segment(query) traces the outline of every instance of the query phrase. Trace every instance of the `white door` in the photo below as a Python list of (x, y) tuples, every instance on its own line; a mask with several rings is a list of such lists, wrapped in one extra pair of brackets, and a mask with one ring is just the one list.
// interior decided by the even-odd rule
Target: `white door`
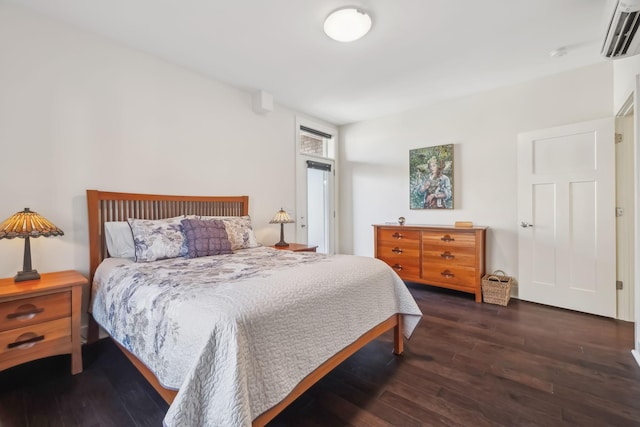
[(298, 222), (297, 238), (299, 242), (317, 246), (317, 252), (330, 254), (334, 254), (333, 235), (335, 217), (334, 200), (334, 186), (335, 166), (334, 161), (330, 159), (299, 155), (298, 162), (299, 162), (297, 184), (300, 190), (298, 196)]
[(520, 299), (609, 317), (616, 317), (615, 178), (614, 122), (611, 118), (518, 134), (518, 169), (519, 267), (518, 290)]

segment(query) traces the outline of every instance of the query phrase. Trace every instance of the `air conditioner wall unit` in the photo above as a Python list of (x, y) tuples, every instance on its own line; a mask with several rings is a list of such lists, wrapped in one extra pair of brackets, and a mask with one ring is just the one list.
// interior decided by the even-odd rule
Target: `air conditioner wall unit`
[(631, 56), (640, 53), (640, 35), (638, 31), (640, 24), (640, 0), (615, 0), (611, 20), (609, 20), (601, 53), (605, 57), (611, 59), (616, 59)]

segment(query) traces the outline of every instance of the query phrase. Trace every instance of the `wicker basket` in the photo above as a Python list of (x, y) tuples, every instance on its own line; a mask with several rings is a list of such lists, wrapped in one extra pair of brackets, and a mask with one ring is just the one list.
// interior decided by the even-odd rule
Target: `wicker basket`
[(513, 278), (507, 275), (501, 270), (497, 270), (490, 274), (485, 275), (482, 279), (482, 293), (484, 302), (494, 304), (505, 306), (508, 304), (510, 298), (510, 294)]

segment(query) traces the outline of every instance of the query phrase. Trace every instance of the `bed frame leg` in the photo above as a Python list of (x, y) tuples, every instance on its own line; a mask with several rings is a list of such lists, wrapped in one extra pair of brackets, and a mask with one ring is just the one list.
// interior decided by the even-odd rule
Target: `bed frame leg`
[(397, 322), (393, 332), (394, 338), (394, 348), (393, 353), (400, 356), (403, 352), (403, 346), (402, 321), (403, 317), (399, 314), (397, 314)]
[(87, 343), (89, 344), (97, 341), (99, 337), (99, 326), (97, 322), (96, 322), (91, 314), (89, 314), (88, 324), (87, 329)]

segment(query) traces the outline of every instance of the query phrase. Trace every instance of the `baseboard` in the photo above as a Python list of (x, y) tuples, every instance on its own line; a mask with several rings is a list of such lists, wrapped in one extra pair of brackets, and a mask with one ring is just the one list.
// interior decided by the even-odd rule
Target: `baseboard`
[(638, 365), (640, 366), (640, 352), (636, 349), (635, 349), (631, 351), (631, 352), (635, 359)]

